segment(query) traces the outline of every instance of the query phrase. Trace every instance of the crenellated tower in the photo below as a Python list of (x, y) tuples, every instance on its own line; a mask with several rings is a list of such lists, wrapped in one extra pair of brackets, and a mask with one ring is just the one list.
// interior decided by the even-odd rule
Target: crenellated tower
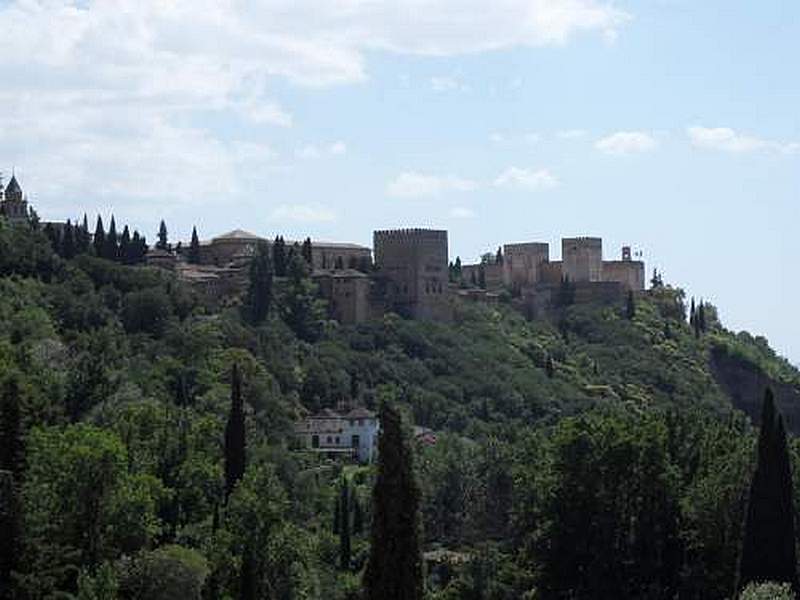
[(448, 289), (448, 239), (446, 230), (418, 229), (374, 231), (374, 253), (376, 269), (385, 286), (385, 297), (389, 308), (407, 317), (435, 320), (448, 320), (451, 314), (451, 307)]

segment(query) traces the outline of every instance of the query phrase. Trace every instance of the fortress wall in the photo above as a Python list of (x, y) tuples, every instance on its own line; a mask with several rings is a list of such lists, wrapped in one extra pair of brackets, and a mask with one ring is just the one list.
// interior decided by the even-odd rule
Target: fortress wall
[(562, 247), (563, 275), (573, 282), (598, 282), (603, 281), (602, 239), (591, 237), (578, 237), (576, 238), (562, 238)]
[(636, 261), (627, 260), (623, 261), (607, 261), (603, 262), (603, 279), (608, 282), (617, 282), (623, 285), (625, 290), (638, 291), (643, 291), (645, 288), (645, 269), (643, 261)]
[(562, 261), (551, 261), (551, 262), (541, 264), (539, 270), (540, 275), (539, 282), (545, 284), (552, 284), (550, 285), (560, 284), (563, 273), (563, 265)]

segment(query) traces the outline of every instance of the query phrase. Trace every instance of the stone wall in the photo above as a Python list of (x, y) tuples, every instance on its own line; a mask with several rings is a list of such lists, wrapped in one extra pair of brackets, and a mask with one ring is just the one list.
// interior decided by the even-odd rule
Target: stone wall
[(320, 295), (328, 301), (328, 308), (330, 316), (343, 324), (356, 324), (366, 321), (371, 318), (370, 295), (370, 279), (366, 274), (350, 269), (340, 271), (314, 271), (313, 278), (319, 287)]
[(623, 261), (603, 261), (603, 279), (608, 282), (619, 282), (626, 290), (637, 291), (643, 291), (645, 288), (645, 270), (643, 261), (621, 260)]

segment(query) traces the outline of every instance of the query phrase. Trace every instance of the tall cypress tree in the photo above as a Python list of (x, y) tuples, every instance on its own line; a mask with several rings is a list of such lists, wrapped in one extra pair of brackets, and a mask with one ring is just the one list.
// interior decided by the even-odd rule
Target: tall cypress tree
[(20, 548), (20, 520), (18, 494), (19, 480), (24, 461), (24, 448), (21, 412), (21, 391), (16, 377), (13, 373), (5, 379), (0, 390), (0, 599), (14, 598), (12, 573), (15, 569)]
[(158, 237), (158, 241), (156, 244), (156, 248), (163, 250), (168, 250), (168, 232), (164, 220), (161, 220), (159, 228)]
[(226, 501), (244, 474), (246, 457), (245, 423), (241, 390), (241, 379), (238, 366), (235, 362), (232, 367), (231, 386), (231, 408), (225, 431), (225, 476), (226, 484), (225, 489)]
[(764, 400), (758, 444), (757, 466), (752, 480), (745, 524), (743, 545), (739, 568), (737, 589), (743, 589), (748, 583), (769, 581), (790, 583), (797, 593), (798, 587), (795, 541), (795, 531), (791, 467), (782, 417), (776, 412), (772, 390), (767, 389)]
[(313, 265), (313, 254), (311, 238), (307, 237), (303, 243), (301, 252), (303, 257), (309, 265)]
[(188, 262), (192, 264), (196, 264), (200, 262), (200, 245), (196, 227), (193, 227), (189, 250), (188, 253)]
[(631, 320), (635, 317), (636, 311), (636, 306), (633, 291), (629, 290), (626, 301), (626, 319)]
[(91, 236), (89, 231), (88, 216), (84, 213), (83, 219), (79, 229), (78, 229), (76, 237), (76, 250), (78, 254), (83, 254), (88, 253), (91, 245)]
[(347, 477), (343, 477), (341, 483), (339, 508), (340, 518), (340, 568), (343, 570), (349, 570), (351, 565), (350, 510), (349, 486)]
[(61, 251), (64, 258), (69, 259), (73, 258), (76, 254), (75, 229), (68, 218), (63, 230)]
[(380, 410), (381, 433), (379, 441), (378, 469), (373, 492), (373, 513), (370, 554), (364, 576), (365, 600), (422, 600), (424, 590), (419, 508), (420, 493), (414, 474), (411, 449), (404, 437), (400, 414), (385, 401)]
[(269, 248), (266, 242), (261, 241), (257, 246), (255, 255), (250, 265), (250, 279), (247, 297), (247, 306), (253, 323), (258, 324), (262, 323), (268, 316), (272, 300), (272, 292), (273, 274)]
[(118, 257), (120, 261), (126, 264), (130, 264), (131, 250), (131, 240), (130, 231), (128, 225), (125, 225), (122, 233), (120, 239), (118, 254)]
[(277, 236), (272, 247), (272, 259), (275, 275), (279, 277), (283, 277), (286, 276), (287, 268), (287, 261), (285, 241), (282, 236)]
[(99, 257), (103, 257), (105, 246), (105, 234), (102, 217), (98, 214), (93, 240), (93, 245), (95, 256)]
[(105, 258), (113, 261), (118, 259), (119, 250), (118, 247), (118, 236), (117, 236), (115, 220), (114, 216), (112, 215), (108, 231), (106, 235), (103, 256)]

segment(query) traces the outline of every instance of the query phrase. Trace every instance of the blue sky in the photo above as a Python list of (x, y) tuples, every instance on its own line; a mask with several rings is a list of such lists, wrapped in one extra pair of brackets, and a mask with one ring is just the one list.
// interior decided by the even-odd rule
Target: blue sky
[(111, 212), (153, 237), (162, 216), (176, 237), (186, 238), (195, 223), (205, 238), (238, 226), (262, 234), (370, 243), (373, 228), (432, 225), (450, 230), (451, 254), (468, 261), (506, 241), (550, 241), (552, 256), (558, 256), (560, 236), (602, 235), (607, 257), (616, 257), (624, 242), (642, 250), (649, 269), (656, 265), (667, 280), (717, 304), (726, 326), (763, 334), (792, 361), (800, 364), (800, 320), (796, 317), (800, 165), (800, 4), (793, 1), (689, 1), (499, 0), (489, 12), (486, 2), (337, 0), (322, 2), (219, 2), (215, 0), (107, 0), (103, 2), (0, 1), (5, 34), (0, 41), (0, 127), (0, 164), (7, 174), (13, 164), (39, 212), (45, 219)]

